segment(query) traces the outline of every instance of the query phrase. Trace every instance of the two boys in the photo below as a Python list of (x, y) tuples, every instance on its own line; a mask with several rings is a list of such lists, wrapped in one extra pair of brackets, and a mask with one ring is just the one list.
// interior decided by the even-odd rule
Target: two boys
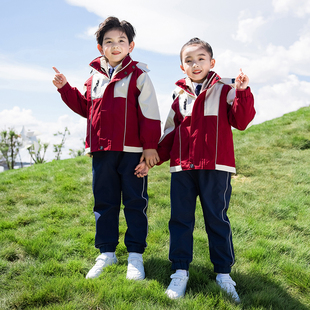
[(171, 218), (169, 222), (170, 238), (170, 248), (169, 257), (176, 272), (171, 276), (172, 280), (165, 294), (172, 299), (184, 296), (189, 275), (188, 270), (192, 260), (194, 219), (196, 196), (200, 196), (209, 240), (210, 254), (217, 277), (217, 283), (238, 302), (239, 298), (234, 288), (235, 284), (229, 276), (234, 257), (230, 225), (226, 213), (231, 192), (230, 175), (235, 169), (231, 126), (244, 130), (255, 115), (253, 96), (248, 87), (248, 77), (241, 72), (236, 80), (236, 91), (211, 70), (215, 63), (211, 47), (206, 43), (196, 38), (184, 45), (181, 51), (181, 68), (188, 78), (178, 81), (171, 110), (167, 119), (164, 132), (156, 152), (160, 131), (159, 113), (154, 90), (146, 72), (127, 55), (134, 49), (134, 30), (129, 23), (110, 17), (102, 24), (97, 32), (98, 49), (103, 56), (91, 63), (95, 73), (86, 83), (86, 94), (82, 95), (68, 84), (64, 76), (55, 68), (56, 74), (54, 82), (66, 104), (74, 111), (88, 119), (86, 144), (93, 156), (93, 189), (95, 200), (96, 234), (95, 245), (101, 252), (94, 267), (87, 274), (86, 278), (94, 278), (99, 276), (103, 268), (116, 262), (115, 249), (118, 242), (118, 220), (121, 191), (123, 195), (124, 210), (128, 227), (125, 237), (125, 243), (129, 252), (127, 278), (136, 280), (145, 278), (142, 256), (146, 243), (147, 226), (146, 211), (147, 206), (146, 177), (149, 168), (170, 159), (171, 171)]

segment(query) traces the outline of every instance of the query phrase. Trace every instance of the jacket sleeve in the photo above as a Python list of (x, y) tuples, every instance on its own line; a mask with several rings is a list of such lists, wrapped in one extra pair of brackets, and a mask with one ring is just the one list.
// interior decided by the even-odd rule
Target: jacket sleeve
[(62, 100), (63, 100), (68, 107), (76, 113), (83, 117), (87, 118), (87, 99), (80, 92), (77, 88), (73, 87), (71, 87), (69, 83), (66, 83), (62, 88), (58, 89), (58, 91), (61, 95)]
[(177, 117), (177, 112), (178, 98), (176, 98), (172, 105), (167, 118), (164, 129), (164, 132), (159, 142), (158, 149), (157, 149), (159, 157), (160, 157), (160, 162), (156, 165), (160, 165), (164, 162), (170, 159), (170, 154), (174, 141), (175, 134), (176, 130), (180, 124)]
[[(254, 106), (254, 98), (251, 92), (250, 87), (246, 88), (248, 89), (242, 90), (236, 90), (235, 93), (234, 99), (231, 105), (228, 110), (228, 118), (230, 125), (237, 129), (241, 130), (245, 130), (250, 123), (253, 119), (256, 113)], [(229, 94), (231, 91), (228, 94), (229, 97)]]
[(137, 88), (139, 89), (140, 93), (138, 97), (138, 116), (140, 135), (140, 140), (144, 149), (157, 149), (158, 142), (160, 138), (161, 132), (161, 128), (160, 115), (156, 95), (155, 90), (151, 81), (147, 73), (143, 72), (137, 80)]

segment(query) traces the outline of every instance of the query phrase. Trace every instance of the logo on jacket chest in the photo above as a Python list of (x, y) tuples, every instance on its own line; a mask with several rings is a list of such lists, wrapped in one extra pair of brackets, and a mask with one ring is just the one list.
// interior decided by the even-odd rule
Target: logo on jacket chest
[(92, 85), (91, 95), (92, 99), (95, 99), (102, 98), (105, 90), (108, 85), (109, 81), (109, 79), (103, 75), (102, 74), (98, 75), (100, 74), (93, 76)]
[[(92, 94), (91, 92), (92, 99), (95, 99), (102, 98), (105, 92), (108, 85), (109, 85), (110, 81), (108, 78), (103, 75), (101, 76), (95, 76), (93, 77), (92, 90)], [(125, 98), (127, 97), (128, 89), (130, 81), (131, 75), (131, 73), (129, 76), (122, 79), (121, 80), (114, 83), (114, 98), (118, 97)]]
[(184, 117), (186, 116), (190, 116), (192, 112), (193, 107), (195, 100), (194, 98), (188, 95), (184, 91), (184, 93), (179, 95), (179, 104), (180, 112)]

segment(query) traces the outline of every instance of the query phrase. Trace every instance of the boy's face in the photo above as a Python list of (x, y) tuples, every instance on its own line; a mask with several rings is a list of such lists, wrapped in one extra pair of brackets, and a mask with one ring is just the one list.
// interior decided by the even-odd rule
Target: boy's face
[(128, 53), (132, 52), (134, 46), (134, 42), (129, 43), (127, 36), (125, 33), (118, 29), (113, 29), (105, 33), (103, 40), (102, 45), (98, 44), (97, 47), (100, 53), (105, 56), (108, 60), (110, 65), (113, 67), (117, 66), (126, 56)]
[(211, 58), (209, 54), (201, 45), (196, 44), (194, 45), (190, 45), (184, 48), (182, 55), (182, 64), (180, 67), (183, 72), (194, 82), (198, 83), (202, 83), (205, 79), (210, 70), (215, 66), (215, 60)]

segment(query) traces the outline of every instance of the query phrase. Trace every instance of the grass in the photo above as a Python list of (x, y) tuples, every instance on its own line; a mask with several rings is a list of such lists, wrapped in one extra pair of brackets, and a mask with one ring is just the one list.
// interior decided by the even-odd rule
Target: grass
[(168, 259), (169, 241), (168, 222), (170, 213), (169, 196), (170, 176), (167, 163), (151, 170), (149, 178), (149, 207), (148, 211), (149, 225), (148, 246), (144, 255), (146, 280), (140, 282), (126, 281), (127, 255), (123, 240), (126, 227), (123, 212), (120, 218), (120, 243), (117, 248), (118, 264), (107, 268), (98, 279), (86, 280), (85, 276), (98, 254), (93, 245), (95, 229), (94, 225), (92, 188), (91, 159), (84, 157), (54, 162), (0, 173), (0, 309), (197, 309), (297, 309), (303, 310), (310, 309), (310, 211), (310, 108), (307, 107), (274, 120), (253, 126), (244, 132), (234, 131), (237, 173), (232, 179), (233, 193), (228, 214), (232, 225), (236, 259), (232, 274), (242, 303), (237, 305), (217, 287), (210, 259), (202, 212), (198, 201), (194, 237), (194, 259), (190, 267), (190, 278), (186, 295), (182, 300), (172, 301), (165, 296), (164, 292), (170, 281), (170, 263)]

